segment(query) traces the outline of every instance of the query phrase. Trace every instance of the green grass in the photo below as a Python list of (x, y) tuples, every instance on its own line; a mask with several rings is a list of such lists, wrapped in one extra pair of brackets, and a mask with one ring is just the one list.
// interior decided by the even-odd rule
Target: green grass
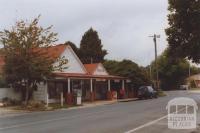
[(72, 107), (76, 107), (81, 106), (83, 105), (70, 105), (64, 104), (62, 107), (60, 103), (50, 103), (48, 107), (47, 108), (45, 104), (42, 106), (35, 107), (33, 106), (23, 106), (21, 105), (10, 107), (11, 108), (14, 110), (21, 111), (52, 111), (53, 110), (67, 108), (65, 109)]
[(67, 108), (80, 106), (82, 105), (70, 105), (64, 104), (62, 107), (60, 103), (52, 103), (48, 105), (50, 106), (49, 107), (54, 110), (54, 109), (58, 109)]
[(188, 90), (200, 90), (200, 88), (191, 88)]
[(163, 92), (165, 91), (159, 90), (158, 93), (158, 97), (162, 97), (167, 95)]

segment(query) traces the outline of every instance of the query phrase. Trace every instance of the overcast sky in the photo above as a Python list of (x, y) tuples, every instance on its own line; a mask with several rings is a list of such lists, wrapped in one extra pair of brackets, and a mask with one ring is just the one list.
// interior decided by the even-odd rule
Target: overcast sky
[(79, 46), (82, 35), (91, 27), (98, 31), (100, 37), (102, 41), (104, 48), (108, 50), (109, 54), (105, 57), (109, 59), (121, 60), (125, 58), (130, 59), (139, 64), (145, 66), (149, 64), (154, 58), (154, 47), (152, 38), (147, 37), (155, 33), (161, 35), (161, 37), (158, 41), (158, 51), (159, 55), (167, 46), (166, 38), (164, 30), (167, 26), (167, 5), (168, 7), (167, 0), (0, 0), (0, 19), (1, 17), (0, 26), (0, 30), (8, 28), (14, 25), (15, 21), (22, 19), (26, 19), (29, 20), (34, 18), (41, 14), (40, 24), (43, 26), (53, 25), (53, 31), (58, 33), (58, 43), (63, 43), (66, 41), (70, 41), (74, 42), (78, 46)]

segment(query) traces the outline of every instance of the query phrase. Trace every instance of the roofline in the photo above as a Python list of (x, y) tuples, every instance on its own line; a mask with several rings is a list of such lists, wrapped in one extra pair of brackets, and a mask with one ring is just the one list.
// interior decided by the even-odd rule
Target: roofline
[[(99, 64), (100, 65), (101, 65), (108, 75), (109, 75), (108, 71), (107, 71), (102, 63), (93, 63), (89, 64), (82, 64), (84, 65), (88, 65), (97, 64), (97, 68)], [(96, 69), (95, 68), (92, 72), (92, 75), (94, 73)]]
[[(85, 72), (88, 73), (86, 69), (80, 59), (76, 54), (72, 48), (69, 44), (66, 44), (66, 48), (67, 46), (71, 51), (79, 63), (82, 67)], [(64, 52), (64, 51), (63, 50), (63, 52)]]
[(104, 69), (109, 76), (109, 74), (108, 72), (102, 63), (99, 63)]
[(54, 76), (68, 78), (82, 78), (87, 79), (92, 78), (93, 79), (97, 78), (102, 79), (122, 79), (126, 80), (127, 78), (127, 80), (130, 78), (125, 77), (110, 75), (95, 75), (87, 74), (73, 73), (61, 73), (56, 72), (52, 73), (53, 75)]

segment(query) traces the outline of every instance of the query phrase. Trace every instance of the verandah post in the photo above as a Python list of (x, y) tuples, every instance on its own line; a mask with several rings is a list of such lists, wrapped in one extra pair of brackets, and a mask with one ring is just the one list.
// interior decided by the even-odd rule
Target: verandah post
[(107, 98), (108, 100), (112, 100), (112, 96), (111, 87), (110, 79), (108, 79), (108, 85)]
[(68, 94), (70, 94), (70, 78), (68, 78)]
[(125, 98), (125, 83), (123, 79), (122, 82), (121, 95), (122, 97), (120, 98)]
[(93, 86), (93, 79), (91, 77), (90, 82), (90, 100), (93, 101), (94, 101), (94, 97)]
[(46, 105), (48, 108), (49, 104), (49, 95), (47, 91), (46, 101)]
[(68, 81), (67, 94), (66, 103), (70, 105), (72, 104), (72, 96), (71, 91), (70, 78), (68, 78), (68, 80), (66, 81)]
[(61, 92), (61, 107), (63, 107), (63, 92)]

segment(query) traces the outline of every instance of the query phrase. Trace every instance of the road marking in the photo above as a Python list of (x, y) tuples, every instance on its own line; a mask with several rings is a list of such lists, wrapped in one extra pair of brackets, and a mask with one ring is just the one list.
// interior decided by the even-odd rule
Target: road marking
[(133, 129), (126, 132), (124, 133), (132, 133), (136, 131), (149, 126), (155, 123), (156, 123), (161, 120), (167, 118), (168, 115), (162, 117), (147, 123), (138, 127)]
[[(149, 122), (136, 128), (130, 130), (123, 133), (132, 133), (136, 131), (149, 126), (154, 124), (163, 119), (167, 118), (168, 115), (161, 117), (155, 120)], [(186, 108), (183, 108), (178, 111), (178, 112), (182, 111)], [(200, 98), (198, 96), (197, 97), (200, 101)], [(175, 113), (174, 111), (173, 113)]]
[[(141, 129), (147, 127), (156, 123), (159, 121), (164, 119), (168, 117), (168, 115), (166, 115), (164, 116), (159, 118), (155, 120), (149, 122), (138, 127), (125, 132), (123, 133), (132, 133)], [(178, 112), (182, 111), (186, 108), (183, 108), (178, 111)], [(174, 113), (176, 112), (171, 112)]]

